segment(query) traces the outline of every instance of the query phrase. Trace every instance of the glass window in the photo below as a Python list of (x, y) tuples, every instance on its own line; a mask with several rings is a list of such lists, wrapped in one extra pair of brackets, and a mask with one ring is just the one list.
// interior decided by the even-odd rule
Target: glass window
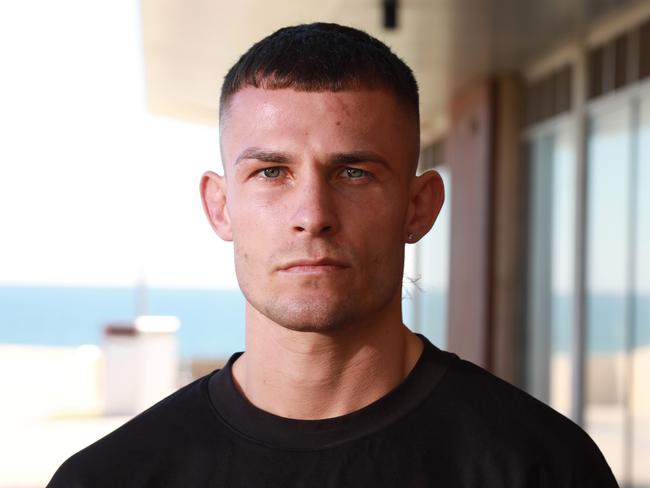
[(530, 199), (529, 296), (527, 324), (527, 386), (530, 392), (566, 415), (570, 413), (571, 389), (571, 345), (573, 322), (575, 219), (575, 147), (573, 133), (566, 123), (560, 123), (532, 137), (529, 143)]
[(629, 107), (623, 104), (591, 118), (588, 137), (587, 202), (586, 308), (585, 393), (585, 427), (600, 447), (618, 479), (623, 479), (624, 471), (625, 438), (626, 296), (628, 281), (627, 273), (629, 256), (629, 216), (631, 129)]
[(650, 316), (650, 135), (650, 98), (646, 98), (641, 104), (640, 111), (638, 164), (632, 178), (636, 185), (635, 231), (635, 259), (632, 269), (634, 274), (633, 285), (633, 306), (631, 344), (632, 348), (631, 355), (630, 429), (632, 449), (631, 458), (631, 481), (634, 486), (650, 486), (650, 411)]
[[(589, 105), (585, 138), (585, 188), (584, 236), (578, 234), (582, 227), (576, 219), (578, 192), (576, 148), (582, 143), (561, 119), (549, 120), (530, 129), (527, 147), (530, 179), (526, 346), (527, 390), (567, 416), (575, 407), (582, 408), (583, 426), (599, 446), (621, 485), (637, 487), (650, 487), (650, 297), (650, 97), (649, 82)], [(578, 290), (574, 274), (576, 267), (575, 245), (577, 237), (584, 238), (584, 290)], [(574, 351), (584, 351), (584, 384), (571, 384), (576, 361)], [(585, 338), (582, 344), (572, 343), (580, 324), (575, 323), (574, 316), (584, 316)], [(571, 405), (571, 398), (580, 399), (579, 391), (585, 392), (581, 405)]]

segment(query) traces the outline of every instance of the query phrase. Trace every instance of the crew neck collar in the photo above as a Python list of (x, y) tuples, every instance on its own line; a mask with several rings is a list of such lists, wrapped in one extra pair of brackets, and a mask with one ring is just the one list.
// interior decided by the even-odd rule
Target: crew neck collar
[(432, 393), (447, 369), (449, 362), (457, 356), (440, 350), (423, 336), (418, 334), (424, 345), (422, 353), (411, 372), (396, 388), (372, 403), (358, 410), (338, 417), (316, 420), (304, 420), (281, 417), (260, 409), (251, 403), (236, 389), (232, 376), (232, 364), (243, 352), (234, 353), (222, 370), (213, 372), (204, 384), (214, 411), (229, 427), (250, 440), (271, 447), (293, 450), (317, 450), (335, 446), (376, 432), (386, 427), (415, 409)]

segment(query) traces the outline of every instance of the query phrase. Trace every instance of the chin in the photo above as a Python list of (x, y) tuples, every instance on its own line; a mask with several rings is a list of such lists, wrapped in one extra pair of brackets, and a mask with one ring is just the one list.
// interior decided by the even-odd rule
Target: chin
[(280, 301), (265, 304), (263, 307), (259, 308), (253, 304), (258, 311), (277, 324), (290, 330), (301, 332), (312, 332), (321, 333), (332, 332), (343, 329), (350, 324), (357, 322), (361, 317), (359, 306), (351, 301), (339, 302), (320, 303), (313, 301), (284, 303)]

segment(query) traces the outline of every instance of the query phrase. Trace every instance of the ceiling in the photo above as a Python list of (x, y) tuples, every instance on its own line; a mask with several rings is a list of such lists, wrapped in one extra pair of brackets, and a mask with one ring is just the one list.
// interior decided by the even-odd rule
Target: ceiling
[(630, 9), (644, 0), (405, 0), (398, 2), (398, 28), (390, 31), (383, 28), (382, 0), (274, 0), (241, 0), (228, 2), (223, 0), (141, 0), (147, 103), (150, 111), (206, 124), (217, 124), (218, 95), (223, 77), (228, 69), (251, 44), (282, 26), (315, 21), (336, 22), (358, 27), (381, 39), (412, 67), (420, 84), (423, 142), (430, 141), (443, 130), (446, 122), (446, 106), (452, 94), (479, 77), (516, 70), (540, 54), (584, 35), (586, 29), (605, 15)]

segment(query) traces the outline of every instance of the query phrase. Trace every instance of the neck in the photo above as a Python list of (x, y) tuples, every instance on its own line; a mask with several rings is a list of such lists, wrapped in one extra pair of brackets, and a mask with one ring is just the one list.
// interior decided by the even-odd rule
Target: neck
[(422, 342), (402, 324), (400, 304), (398, 300), (396, 313), (389, 313), (362, 324), (351, 324), (336, 331), (320, 332), (305, 332), (289, 330), (271, 321), (248, 304), (246, 312), (246, 352), (233, 364), (233, 379), (240, 392), (254, 405), (263, 410), (283, 417), (297, 419), (319, 419), (335, 417), (358, 410), (384, 396), (402, 382), (415, 365), (423, 347)]

